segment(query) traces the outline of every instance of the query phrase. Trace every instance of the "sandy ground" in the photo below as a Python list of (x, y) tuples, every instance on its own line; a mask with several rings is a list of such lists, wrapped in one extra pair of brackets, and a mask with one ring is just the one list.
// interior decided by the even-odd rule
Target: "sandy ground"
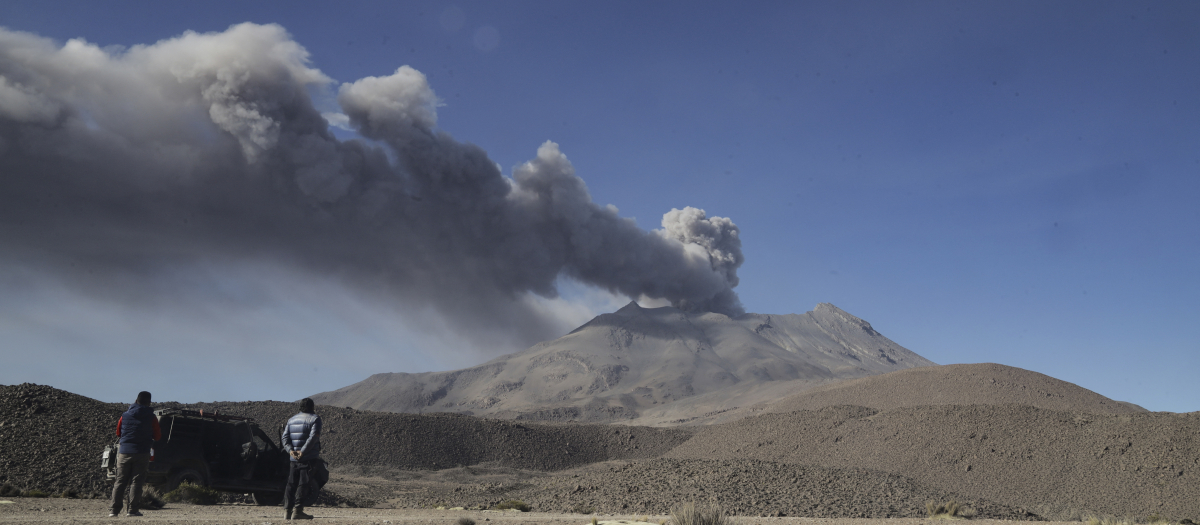
[[(6, 498), (0, 501), (0, 523), (46, 523), (137, 522), (182, 525), (211, 523), (264, 525), (284, 523), (282, 508), (245, 505), (224, 505), (202, 506), (172, 504), (160, 510), (146, 510), (143, 517), (126, 517), (108, 518), (107, 501), (45, 498)], [(653, 525), (667, 520), (667, 516), (602, 515), (588, 516), (577, 514), (400, 509), (325, 508), (317, 507), (308, 510), (315, 516), (313, 523), (330, 523), (364, 525), (392, 524), (454, 525), (460, 517), (474, 519), (478, 525), (589, 525), (594, 516), (601, 525), (642, 525), (641, 519)], [(794, 517), (765, 518), (749, 517), (733, 517), (736, 525), (946, 525), (945, 520), (909, 519), (825, 519)], [(992, 525), (1013, 523), (996, 520), (973, 520), (972, 525)], [(1038, 522), (1047, 525), (1078, 525), (1078, 522)]]

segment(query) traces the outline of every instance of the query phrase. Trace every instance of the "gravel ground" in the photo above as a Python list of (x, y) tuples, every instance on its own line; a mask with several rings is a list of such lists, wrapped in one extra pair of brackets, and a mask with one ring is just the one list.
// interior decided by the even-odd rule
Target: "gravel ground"
[[(144, 512), (144, 517), (132, 518), (126, 517), (108, 518), (104, 502), (92, 500), (18, 498), (7, 498), (11, 503), (0, 503), (0, 523), (153, 523), (184, 525), (218, 523), (224, 524), (283, 525), (282, 509), (240, 505), (193, 506), (189, 505), (172, 505), (160, 510)], [(588, 525), (594, 516), (600, 525), (642, 525), (641, 519), (652, 525), (668, 519), (667, 515), (603, 514), (590, 515), (534, 512), (529, 513), (445, 510), (329, 508), (315, 507), (310, 509), (315, 518), (312, 523), (335, 523), (351, 525), (411, 524), (416, 525), (453, 525), (462, 517), (473, 519), (479, 525)], [(937, 525), (946, 521), (923, 519), (835, 519), (784, 517), (756, 518), (735, 518), (735, 525)], [(972, 520), (972, 525), (1005, 525), (1005, 520)], [(1076, 522), (1051, 522), (1047, 525), (1063, 525)]]
[(439, 507), (490, 508), (503, 501), (521, 500), (537, 511), (663, 514), (682, 501), (720, 502), (731, 515), (752, 516), (859, 517), (865, 518), (924, 517), (927, 501), (945, 502), (954, 500), (972, 508), (980, 518), (1038, 520), (1036, 516), (1017, 508), (944, 490), (932, 489), (906, 478), (864, 469), (840, 469), (748, 461), (655, 459), (630, 461), (613, 461), (562, 472), (548, 473), (500, 468), (477, 467), (418, 472), (409, 471), (335, 472), (328, 488), (349, 499), (380, 507), (409, 508), (432, 508)]

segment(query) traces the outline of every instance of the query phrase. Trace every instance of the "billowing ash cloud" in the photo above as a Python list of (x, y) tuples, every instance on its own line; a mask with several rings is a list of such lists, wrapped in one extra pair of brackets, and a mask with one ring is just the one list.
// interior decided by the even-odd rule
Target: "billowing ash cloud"
[(371, 141), (337, 140), (309, 95), (330, 87), (332, 80), (308, 65), (306, 51), (279, 26), (242, 24), (218, 34), (187, 34), (151, 45), (111, 51), (75, 39), (61, 46), (37, 36), (0, 29), (0, 265), (36, 269), (85, 293), (128, 302), (188, 285), (182, 270), (200, 264), (272, 263), (341, 280), (364, 292), (384, 294), (409, 308), (469, 319), (485, 330), (513, 330), (528, 342), (554, 336), (543, 313), (522, 299), (530, 293), (555, 298), (560, 274), (630, 297), (664, 298), (683, 308), (737, 314), (742, 310), (734, 290), (742, 258), (738, 228), (730, 221), (691, 207), (666, 213), (660, 230), (646, 232), (611, 208), (593, 203), (583, 182), (554, 142), (542, 143), (535, 157), (506, 177), (479, 147), (457, 141), (436, 127), (438, 100), (423, 74), (409, 67), (339, 86), (339, 118)]

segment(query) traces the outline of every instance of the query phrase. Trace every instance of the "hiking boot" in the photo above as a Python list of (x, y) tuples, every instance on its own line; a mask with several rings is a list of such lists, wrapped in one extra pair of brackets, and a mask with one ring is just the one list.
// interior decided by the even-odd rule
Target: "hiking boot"
[(309, 520), (313, 519), (313, 516), (308, 514), (304, 513), (302, 509), (298, 508), (294, 510), (294, 511), (290, 519), (295, 520)]
[(110, 512), (108, 516), (111, 518), (112, 517), (118, 517), (118, 513), (116, 512)]
[(143, 514), (136, 510), (131, 510), (125, 515), (128, 517), (139, 517), (143, 516)]
[(293, 513), (293, 509), (287, 507), (285, 516), (285, 520), (291, 520), (292, 518)]

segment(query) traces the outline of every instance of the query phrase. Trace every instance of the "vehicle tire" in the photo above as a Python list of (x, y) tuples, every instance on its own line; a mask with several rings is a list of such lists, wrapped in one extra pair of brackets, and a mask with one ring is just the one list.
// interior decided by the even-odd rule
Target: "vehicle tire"
[(280, 492), (254, 492), (252, 495), (253, 500), (256, 505), (265, 506), (279, 506), (284, 498), (284, 494)]
[(178, 486), (184, 482), (189, 482), (196, 485), (208, 486), (202, 473), (196, 470), (188, 468), (184, 468), (176, 471), (170, 476), (167, 482), (162, 485), (160, 489), (163, 494), (175, 490)]

